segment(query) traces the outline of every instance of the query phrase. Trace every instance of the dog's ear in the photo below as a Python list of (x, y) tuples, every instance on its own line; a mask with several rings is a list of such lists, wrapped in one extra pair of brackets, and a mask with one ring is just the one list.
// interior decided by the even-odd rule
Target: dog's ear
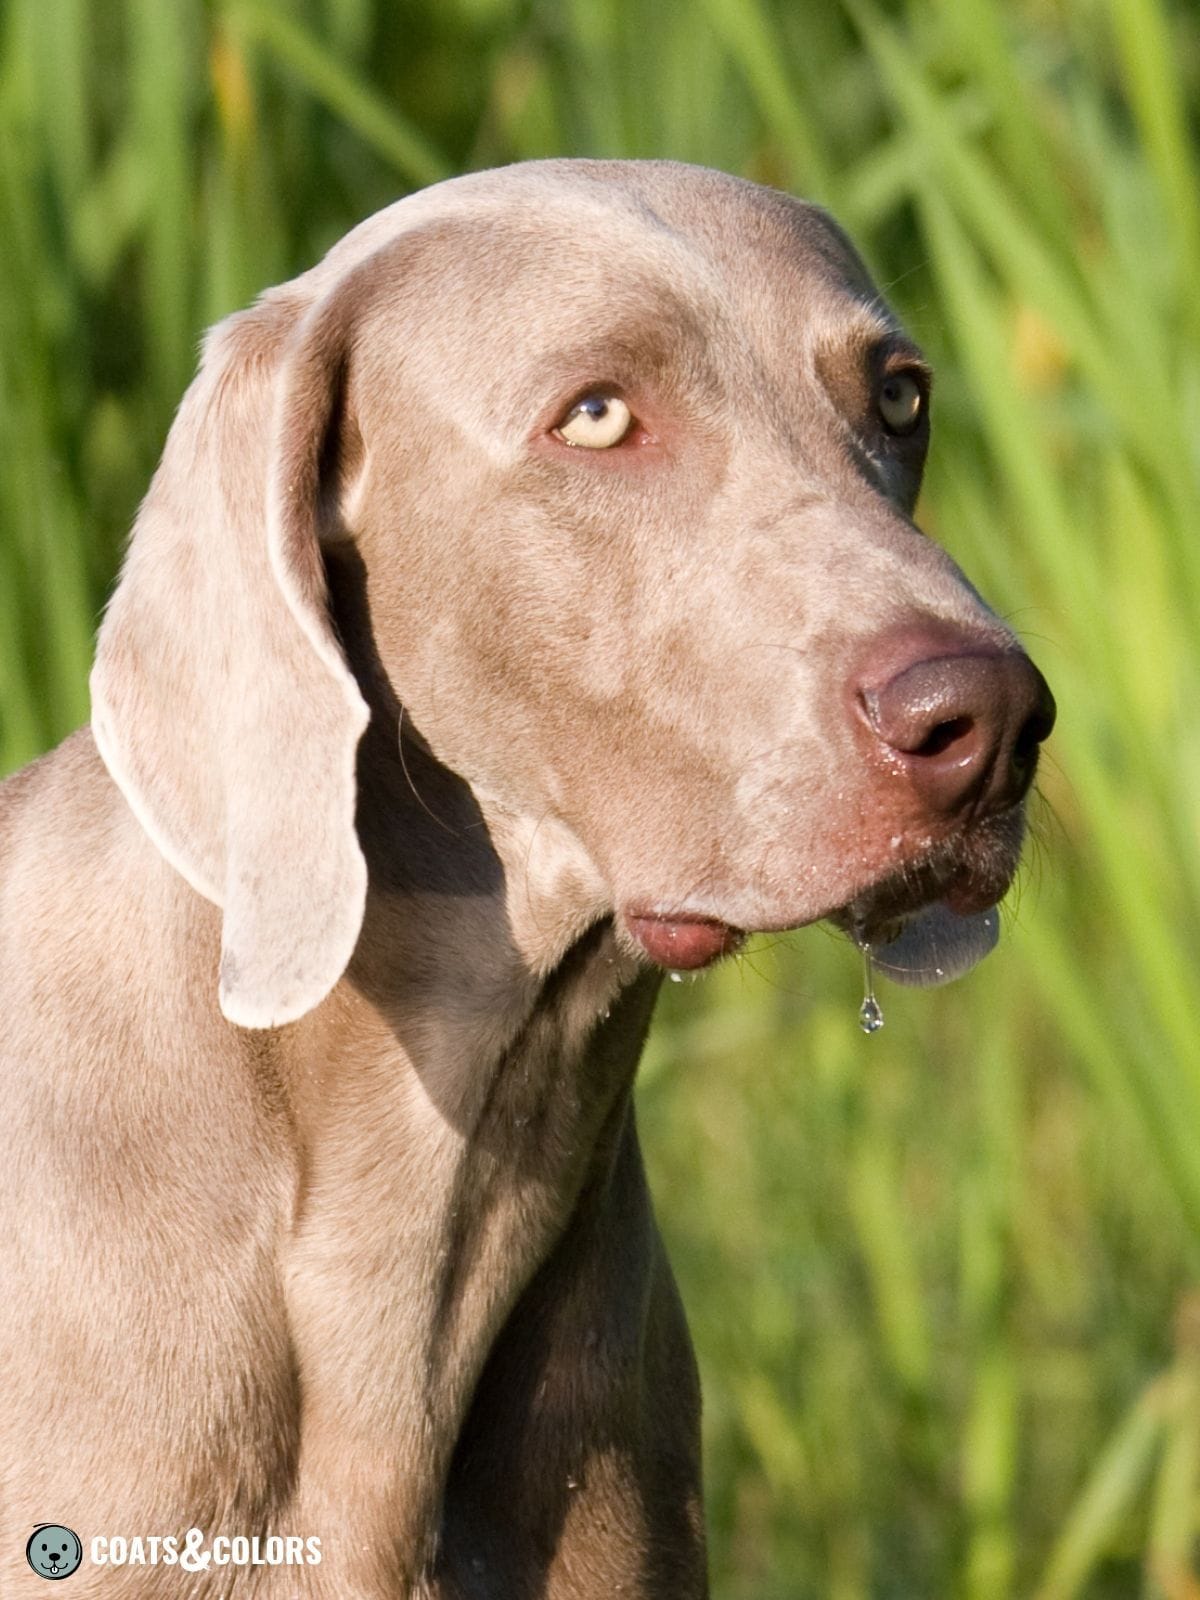
[(355, 830), (355, 761), (368, 711), (332, 628), (319, 542), (322, 519), (330, 515), (330, 478), (343, 456), (344, 384), (353, 300), (336, 289), (314, 306), (296, 284), (271, 293), (255, 308), (220, 325), (210, 337), (200, 373), (185, 397), (137, 523), (121, 576), (102, 625), (92, 679), (94, 735), (102, 758), (153, 842), (190, 883), (223, 910), (220, 1005), (228, 1019), (245, 1027), (272, 1027), (296, 1019), (317, 1004), (340, 978), (356, 943), (366, 899), (366, 868)]

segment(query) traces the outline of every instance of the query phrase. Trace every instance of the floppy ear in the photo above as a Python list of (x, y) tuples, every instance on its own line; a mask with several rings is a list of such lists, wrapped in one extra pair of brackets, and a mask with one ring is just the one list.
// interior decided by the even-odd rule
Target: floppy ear
[(337, 453), (349, 317), (337, 292), (311, 308), (291, 285), (213, 330), (200, 373), (184, 399), (138, 519), (120, 580), (101, 628), (92, 683), (94, 737), (106, 765), (151, 839), (191, 885), (223, 909), (220, 1006), (241, 1027), (268, 1028), (299, 1018), (325, 996), (343, 973), (357, 940), (366, 894), (366, 868), (354, 826), (356, 748), (370, 715), (333, 633), (318, 539), (324, 472)]

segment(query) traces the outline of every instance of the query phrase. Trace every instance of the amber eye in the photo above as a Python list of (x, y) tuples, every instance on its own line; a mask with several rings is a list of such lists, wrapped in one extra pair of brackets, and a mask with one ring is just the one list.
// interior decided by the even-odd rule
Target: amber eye
[(588, 395), (576, 403), (554, 431), (568, 444), (591, 449), (609, 449), (625, 438), (633, 424), (631, 412), (623, 400), (612, 394), (597, 393)]
[(920, 421), (924, 402), (921, 386), (911, 373), (897, 372), (885, 377), (880, 387), (877, 402), (880, 415), (886, 428), (895, 435), (904, 435), (912, 432)]

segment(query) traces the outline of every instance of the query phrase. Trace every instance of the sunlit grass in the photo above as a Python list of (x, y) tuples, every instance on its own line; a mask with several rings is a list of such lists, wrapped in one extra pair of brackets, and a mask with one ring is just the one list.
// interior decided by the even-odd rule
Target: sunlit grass
[(1200, 165), (1196, 130), (1200, 21), (1163, 0), (946, 0), (797, 7), (746, 0), (644, 8), (626, 0), (461, 0), (394, 7), (377, 0), (8, 1), (0, 26), (0, 765), (11, 770), (84, 719), (91, 636), (114, 564), (207, 323), (309, 262), (362, 214), (441, 173), (543, 154), (664, 155), (722, 166), (823, 200), (850, 229), (937, 368), (936, 443), (921, 516), (1024, 635), (1056, 689), (1062, 716), (1043, 771), (1040, 847), (1000, 950), (972, 977), (938, 994), (883, 991), (887, 1028), (869, 1041), (855, 1028), (859, 972), (848, 946), (817, 932), (776, 943), (667, 998), (646, 1062), (640, 1106), (650, 1165), (705, 1370), (714, 1579), (721, 1600), (945, 1596), (1180, 1600), (1194, 1593), (1200, 1418), (1196, 1287), (1200, 1256), (1200, 1065), (1194, 996), (1200, 925)]

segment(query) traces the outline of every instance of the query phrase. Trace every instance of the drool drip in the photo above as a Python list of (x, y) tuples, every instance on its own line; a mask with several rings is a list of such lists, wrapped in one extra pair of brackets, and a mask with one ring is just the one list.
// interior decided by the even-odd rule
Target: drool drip
[(874, 993), (872, 953), (870, 943), (863, 939), (858, 940), (863, 957), (864, 998), (858, 1012), (859, 1022), (862, 1031), (869, 1035), (879, 1031), (884, 1025), (883, 1013)]

